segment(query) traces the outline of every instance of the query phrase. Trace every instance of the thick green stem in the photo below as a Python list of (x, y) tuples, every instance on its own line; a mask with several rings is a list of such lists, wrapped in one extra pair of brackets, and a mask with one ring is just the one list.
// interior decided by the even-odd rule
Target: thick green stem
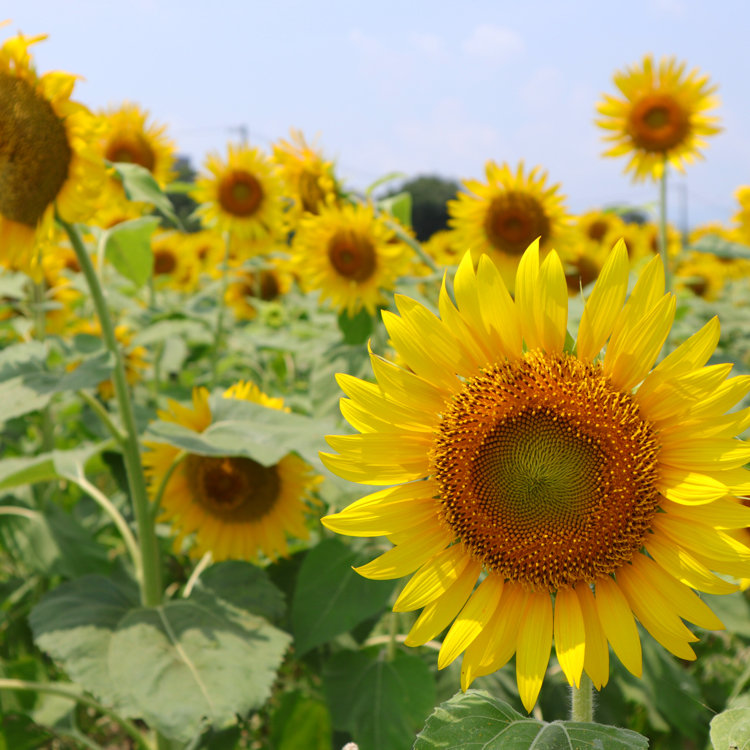
[(116, 441), (121, 447), (127, 438), (112, 420), (109, 414), (104, 406), (97, 398), (85, 391), (80, 390), (75, 393), (94, 411)]
[(571, 687), (572, 700), (571, 701), (571, 720), (578, 722), (593, 722), (594, 712), (594, 706), (593, 685), (588, 675), (583, 671), (579, 688)]
[(128, 736), (135, 740), (136, 746), (144, 750), (152, 750), (151, 746), (146, 740), (141, 732), (129, 721), (92, 698), (82, 693), (75, 687), (57, 683), (32, 682), (16, 679), (0, 678), (0, 689), (40, 692), (46, 692), (64, 697), (92, 708), (98, 712), (110, 718), (118, 724)]
[(138, 440), (138, 433), (128, 387), (123, 359), (103, 292), (89, 255), (76, 228), (58, 217), (58, 221), (67, 233), (87, 282), (101, 327), (105, 345), (114, 358), (115, 364), (112, 378), (124, 436), (122, 449), (137, 528), (139, 544), (141, 577), (139, 581), (141, 590), (141, 601), (146, 606), (158, 606), (162, 600), (162, 591), (159, 549), (147, 493)]
[(226, 308), (225, 298), (228, 284), (228, 272), (231, 241), (231, 236), (228, 232), (225, 237), (225, 250), (221, 273), (221, 282), (219, 295), (217, 321), (214, 338), (211, 367), (212, 372), (211, 383), (214, 386), (217, 378), (218, 363), (220, 354)]
[(659, 204), (659, 248), (664, 267), (665, 277), (665, 291), (670, 292), (672, 289), (672, 278), (670, 262), (668, 254), (667, 210), (667, 163), (665, 158), (664, 162), (662, 175), (660, 179)]

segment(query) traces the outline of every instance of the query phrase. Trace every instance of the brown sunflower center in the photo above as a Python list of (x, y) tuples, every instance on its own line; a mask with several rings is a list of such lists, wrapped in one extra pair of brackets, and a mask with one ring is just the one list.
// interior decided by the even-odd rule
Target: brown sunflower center
[(642, 419), (632, 397), (613, 388), (598, 366), (588, 365), (571, 356), (553, 356), (530, 351), (519, 361), (499, 365), (469, 380), (443, 413), (435, 444), (432, 471), (439, 484), (443, 519), (484, 567), (530, 587), (557, 588), (609, 574), (628, 561), (641, 546), (657, 508), (656, 469), (658, 447), (653, 427)]
[(280, 481), (276, 466), (266, 467), (251, 459), (242, 457), (213, 457), (191, 454), (186, 459), (186, 473), (195, 497), (202, 506), (216, 515), (238, 521), (250, 521), (259, 519), (270, 511), (278, 499), (280, 487)]
[(644, 97), (635, 103), (628, 118), (628, 130), (636, 146), (650, 152), (664, 152), (681, 144), (690, 132), (690, 121), (688, 112), (671, 95), (663, 93), (654, 93)]
[(169, 249), (163, 248), (161, 249), (154, 250), (153, 257), (153, 271), (154, 275), (162, 275), (171, 274), (177, 266), (177, 259), (174, 252)]
[(569, 292), (576, 294), (583, 288), (597, 279), (600, 270), (598, 264), (586, 256), (582, 255), (573, 261), (570, 269), (566, 271), (565, 278)]
[(320, 175), (306, 170), (299, 175), (299, 180), (298, 184), (300, 197), (302, 205), (305, 211), (312, 213), (317, 214), (320, 206), (324, 201), (325, 197), (325, 193), (320, 184)]
[(493, 198), (485, 217), (484, 224), (485, 234), (493, 247), (509, 255), (521, 256), (530, 243), (540, 236), (542, 243), (550, 236), (550, 220), (540, 202), (533, 196), (521, 191), (508, 191)]
[(67, 177), (73, 154), (67, 138), (65, 126), (48, 101), (37, 93), (29, 83), (12, 75), (0, 73), (0, 214), (12, 221), (33, 227), (39, 222), (48, 206), (56, 199)]
[(258, 298), (264, 301), (270, 301), (276, 299), (280, 293), (280, 289), (277, 277), (274, 273), (267, 271), (262, 271), (258, 274), (250, 274), (249, 277), (242, 287), (242, 296)]
[(253, 215), (259, 208), (262, 202), (264, 194), (262, 185), (256, 177), (248, 172), (241, 170), (232, 170), (220, 179), (218, 190), (219, 203), (226, 212), (239, 217), (247, 217)]
[(367, 281), (375, 272), (377, 260), (375, 248), (370, 239), (351, 229), (341, 229), (334, 234), (328, 245), (328, 256), (331, 263), (338, 274), (350, 280), (360, 283)]
[(590, 239), (600, 242), (605, 236), (609, 227), (608, 223), (602, 219), (597, 219), (590, 224), (587, 231), (587, 234)]
[(147, 139), (141, 133), (128, 133), (124, 132), (118, 134), (108, 142), (105, 151), (105, 158), (112, 162), (120, 162), (133, 163), (143, 167), (152, 172), (155, 166), (155, 154)]

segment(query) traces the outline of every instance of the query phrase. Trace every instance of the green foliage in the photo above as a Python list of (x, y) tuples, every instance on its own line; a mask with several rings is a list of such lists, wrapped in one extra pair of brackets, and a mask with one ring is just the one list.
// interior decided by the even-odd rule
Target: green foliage
[(100, 240), (106, 258), (124, 278), (128, 279), (138, 288), (142, 286), (151, 278), (153, 270), (153, 255), (151, 247), (151, 237), (159, 221), (156, 217), (142, 217), (119, 223), (104, 232)]
[(395, 218), (403, 227), (408, 228), (412, 226), (412, 197), (410, 193), (405, 190), (378, 201), (378, 207)]
[(291, 607), (291, 624), (297, 652), (303, 654), (313, 648), (352, 628), (383, 610), (395, 586), (393, 581), (369, 581), (358, 575), (352, 567), (362, 562), (349, 547), (337, 539), (329, 539), (321, 542), (306, 554), (299, 571)]
[(417, 739), (413, 750), (463, 750), (469, 747), (480, 747), (486, 750), (614, 750), (646, 750), (649, 742), (646, 738), (629, 730), (601, 724), (564, 721), (545, 722), (520, 714), (501, 701), (482, 691), (471, 690), (464, 694), (458, 694), (434, 710)]
[(6, 714), (0, 717), (0, 750), (36, 750), (55, 736), (46, 729), (37, 725), (29, 716), (22, 714)]
[(460, 185), (457, 181), (436, 176), (418, 176), (402, 183), (394, 196), (405, 192), (411, 196), (411, 220), (409, 225), (413, 227), (418, 241), (424, 241), (437, 231), (447, 228), (448, 218), (447, 201), (455, 198), (460, 189)]
[(337, 322), (345, 343), (352, 346), (362, 346), (372, 334), (374, 327), (374, 322), (373, 318), (366, 309), (363, 308), (353, 316), (349, 316), (348, 311), (343, 311), (338, 315)]
[(326, 704), (300, 691), (293, 691), (283, 695), (279, 706), (271, 717), (270, 734), (271, 745), (276, 750), (330, 750), (332, 741), (331, 718)]
[(323, 674), (323, 682), (335, 729), (348, 731), (361, 750), (406, 750), (412, 747), (416, 734), (434, 704), (435, 698), (435, 680), (429, 669), (419, 657), (397, 649), (392, 659), (388, 659), (381, 649), (369, 648), (361, 651), (343, 651), (336, 654), (326, 663)]
[(744, 707), (727, 710), (713, 717), (710, 724), (710, 736), (713, 750), (750, 750), (750, 707)]
[(167, 196), (161, 189), (149, 170), (134, 163), (123, 163), (119, 162), (112, 164), (118, 176), (122, 182), (125, 193), (129, 200), (134, 201), (150, 203), (167, 219), (176, 226), (181, 227), (181, 222), (175, 213), (172, 203)]

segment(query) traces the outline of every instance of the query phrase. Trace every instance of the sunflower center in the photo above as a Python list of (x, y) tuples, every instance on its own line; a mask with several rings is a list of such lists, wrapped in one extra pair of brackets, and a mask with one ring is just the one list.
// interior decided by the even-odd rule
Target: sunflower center
[(539, 237), (543, 243), (550, 234), (550, 221), (543, 207), (535, 197), (521, 191), (508, 191), (495, 197), (491, 202), (484, 221), (485, 234), (490, 242), (496, 249), (513, 256), (521, 256), (532, 241)]
[(376, 256), (375, 247), (369, 239), (359, 234), (355, 230), (341, 229), (330, 239), (328, 247), (328, 257), (336, 272), (347, 279), (360, 283), (367, 281), (374, 274), (376, 267)]
[(598, 242), (604, 238), (608, 230), (608, 226), (607, 222), (601, 219), (597, 219), (590, 224), (588, 228), (587, 234), (589, 238)]
[(221, 178), (218, 189), (219, 203), (225, 211), (235, 216), (246, 217), (253, 215), (259, 208), (262, 202), (264, 194), (261, 182), (253, 175), (243, 170), (233, 170)]
[(55, 200), (67, 178), (72, 155), (64, 124), (47, 100), (37, 94), (31, 85), (25, 81), (4, 73), (0, 73), (0, 214), (12, 221), (33, 227), (38, 223), (48, 206)]
[(598, 278), (600, 268), (594, 261), (584, 255), (582, 255), (572, 262), (570, 271), (566, 271), (565, 278), (569, 292), (575, 294)]
[(147, 139), (138, 133), (120, 133), (107, 144), (105, 151), (105, 158), (112, 162), (120, 162), (133, 163), (143, 167), (152, 172), (155, 166), (155, 154)]
[(192, 454), (186, 458), (186, 471), (190, 486), (200, 504), (216, 515), (238, 521), (249, 521), (256, 520), (266, 515), (274, 505), (278, 497), (280, 486), (279, 476), (275, 466), (266, 467), (251, 459), (242, 457), (211, 457)]
[(598, 366), (585, 364), (574, 357), (529, 352), (522, 360), (498, 365), (469, 380), (443, 413), (435, 443), (432, 471), (439, 484), (443, 519), (476, 559), (488, 569), (529, 587), (555, 589), (581, 581), (591, 582), (614, 571), (639, 551), (658, 505), (656, 470), (658, 447), (653, 427), (642, 419), (631, 395), (615, 390)]
[(259, 275), (251, 274), (249, 278), (242, 288), (242, 296), (258, 298), (264, 301), (271, 301), (278, 297), (280, 293), (279, 285), (275, 274), (265, 271), (261, 271)]
[(302, 205), (305, 211), (312, 213), (317, 214), (319, 206), (324, 202), (325, 194), (319, 183), (319, 175), (309, 171), (303, 171), (299, 176), (299, 192)]
[(153, 259), (153, 271), (154, 275), (162, 275), (171, 274), (175, 269), (177, 265), (177, 260), (173, 251), (166, 249), (154, 250)]
[(644, 97), (634, 104), (629, 117), (628, 128), (635, 145), (647, 151), (658, 152), (664, 152), (681, 144), (690, 132), (690, 123), (688, 113), (671, 95), (660, 93), (654, 93)]

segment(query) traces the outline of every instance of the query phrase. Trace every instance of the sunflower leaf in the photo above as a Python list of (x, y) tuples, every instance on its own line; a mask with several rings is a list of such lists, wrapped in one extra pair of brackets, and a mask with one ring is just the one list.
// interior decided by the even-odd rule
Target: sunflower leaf
[(307, 750), (330, 750), (332, 743), (331, 718), (327, 707), (323, 702), (300, 691), (282, 694), (279, 707), (275, 710), (271, 718), (270, 735), (271, 746), (277, 750), (296, 750), (301, 747)]
[(713, 717), (710, 723), (710, 738), (714, 750), (750, 750), (750, 707), (742, 707), (727, 710)]
[(372, 581), (363, 578), (353, 571), (352, 567), (362, 562), (349, 547), (337, 539), (327, 539), (311, 549), (305, 557), (300, 568), (291, 605), (291, 623), (297, 653), (302, 654), (342, 633), (347, 631), (383, 610), (395, 586), (395, 581)]
[(167, 196), (162, 190), (148, 169), (136, 164), (119, 162), (112, 164), (122, 182), (125, 193), (129, 200), (146, 202), (152, 204), (160, 213), (177, 227), (183, 229), (182, 224), (179, 218), (175, 213), (171, 202)]
[(153, 255), (151, 247), (151, 236), (159, 222), (158, 217), (143, 217), (133, 220), (122, 222), (105, 231), (100, 239), (100, 243), (104, 250), (106, 257), (121, 275), (135, 284), (137, 288), (145, 284), (152, 275), (153, 267)]
[(455, 750), (478, 747), (488, 750), (526, 750), (530, 748), (564, 750), (647, 750), (648, 739), (630, 730), (601, 724), (565, 721), (543, 722), (519, 713), (506, 704), (483, 691), (470, 690), (458, 694), (435, 709), (417, 737), (413, 750)]
[(374, 323), (373, 318), (367, 310), (363, 308), (351, 317), (347, 311), (342, 311), (338, 316), (338, 327), (342, 334), (345, 343), (352, 346), (360, 346), (364, 344), (372, 334), (374, 327)]
[(189, 600), (167, 602), (159, 607), (133, 609), (121, 619), (113, 636), (109, 651), (109, 670), (116, 684), (126, 687), (129, 699), (139, 708), (138, 714), (163, 734), (185, 743), (210, 726), (220, 729), (233, 725), (237, 716), (258, 708), (266, 701), (290, 640), (288, 635), (269, 624), (265, 619), (246, 613), (241, 622), (236, 618), (229, 619), (222, 613)]
[(406, 750), (412, 747), (416, 733), (434, 704), (435, 698), (435, 680), (428, 667), (418, 655), (397, 650), (393, 659), (388, 660), (379, 648), (370, 648), (360, 651), (340, 651), (327, 661), (323, 671), (323, 685), (335, 728), (349, 732), (360, 750)]

